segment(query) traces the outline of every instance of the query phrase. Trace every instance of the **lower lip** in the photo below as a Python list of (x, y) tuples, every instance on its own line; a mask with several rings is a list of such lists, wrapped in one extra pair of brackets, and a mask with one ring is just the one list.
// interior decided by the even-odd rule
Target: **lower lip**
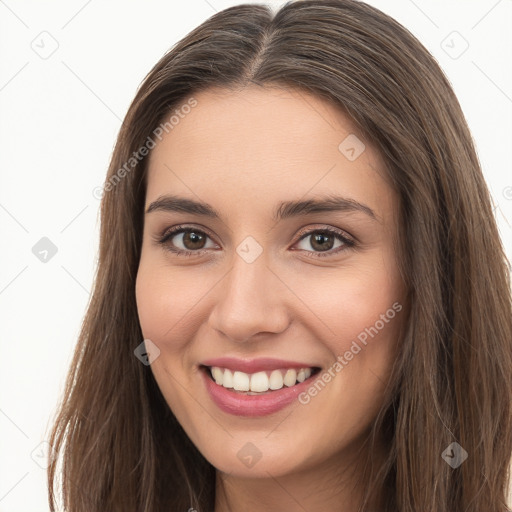
[(282, 410), (296, 400), (299, 394), (307, 389), (311, 384), (313, 378), (308, 378), (303, 382), (290, 387), (284, 387), (280, 390), (272, 391), (259, 395), (247, 395), (242, 393), (238, 393), (217, 384), (211, 379), (209, 370), (203, 368), (201, 372), (208, 392), (214, 403), (223, 411), (227, 413), (239, 416), (254, 417), (268, 415)]

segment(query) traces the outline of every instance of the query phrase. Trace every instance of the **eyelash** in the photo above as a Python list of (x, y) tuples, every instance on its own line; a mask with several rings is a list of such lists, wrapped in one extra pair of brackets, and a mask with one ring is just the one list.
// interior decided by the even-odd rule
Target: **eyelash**
[[(330, 249), (325, 252), (301, 250), (306, 252), (308, 257), (327, 257), (335, 255), (341, 252), (355, 247), (355, 241), (347, 236), (343, 231), (332, 228), (320, 228), (311, 230), (301, 233), (299, 239), (293, 244), (295, 245), (313, 234), (329, 234), (341, 241), (344, 244), (334, 250)], [(194, 232), (205, 236), (211, 238), (206, 232), (189, 226), (178, 225), (164, 232), (156, 241), (166, 249), (180, 256), (187, 257), (192, 257), (199, 256), (209, 249), (199, 249), (195, 251), (185, 250), (175, 248), (168, 242), (174, 236), (181, 233)]]

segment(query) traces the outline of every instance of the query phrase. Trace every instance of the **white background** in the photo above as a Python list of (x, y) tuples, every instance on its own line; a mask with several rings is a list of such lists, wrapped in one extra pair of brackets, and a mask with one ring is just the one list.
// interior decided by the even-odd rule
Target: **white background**
[[(51, 2), (0, 0), (0, 222), (1, 232), (0, 271), (0, 512), (47, 511), (45, 470), (37, 464), (40, 443), (47, 437), (50, 416), (54, 413), (89, 297), (97, 256), (99, 202), (91, 191), (103, 183), (109, 160), (121, 122), (141, 80), (169, 47), (214, 13), (241, 2), (230, 0), (190, 0), (186, 2), (138, 1), (58, 0)], [(512, 0), (454, 1), (370, 0), (372, 4), (400, 21), (430, 50), (450, 78), (469, 123), (496, 207), (495, 213), (509, 258), (512, 254), (512, 175), (511, 171), (512, 111)], [(50, 238), (58, 252), (44, 264), (32, 253), (32, 248), (42, 237)], [(457, 58), (452, 58), (464, 48), (464, 39), (470, 47)], [(276, 7), (284, 2), (271, 2)]]

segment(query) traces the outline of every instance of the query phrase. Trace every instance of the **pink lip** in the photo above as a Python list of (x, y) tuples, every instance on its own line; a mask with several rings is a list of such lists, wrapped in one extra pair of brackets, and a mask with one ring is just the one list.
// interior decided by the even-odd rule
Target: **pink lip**
[(296, 400), (299, 394), (307, 389), (312, 383), (314, 376), (307, 379), (303, 382), (290, 387), (284, 387), (280, 390), (274, 391), (259, 395), (247, 395), (242, 393), (238, 393), (217, 384), (211, 379), (208, 369), (204, 368), (201, 372), (207, 391), (215, 404), (224, 412), (238, 416), (253, 417), (268, 415), (276, 412), (286, 407)]
[(202, 365), (211, 367), (215, 366), (234, 371), (240, 371), (251, 374), (261, 371), (270, 371), (278, 369), (297, 369), (315, 367), (309, 363), (304, 363), (293, 361), (288, 361), (271, 358), (261, 358), (250, 360), (246, 360), (229, 357), (223, 357), (221, 358), (210, 359), (202, 362)]

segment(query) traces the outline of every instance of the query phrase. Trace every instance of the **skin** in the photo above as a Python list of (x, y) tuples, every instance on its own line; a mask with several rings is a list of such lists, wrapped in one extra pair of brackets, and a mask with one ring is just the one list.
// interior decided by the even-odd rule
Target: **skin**
[[(396, 235), (398, 198), (385, 178), (379, 153), (359, 133), (342, 111), (323, 99), (295, 90), (252, 86), (236, 91), (212, 89), (196, 94), (197, 105), (158, 143), (149, 156), (146, 207), (166, 193), (208, 203), (220, 213), (221, 220), (187, 213), (156, 210), (145, 214), (143, 245), (135, 292), (143, 337), (152, 341), (161, 351), (150, 367), (164, 397), (186, 432), (207, 460), (217, 468), (216, 512), (231, 510), (271, 511), (294, 510), (355, 511), (363, 490), (353, 486), (362, 442), (380, 407), (395, 352), (404, 313), (397, 313), (306, 406), (296, 402), (275, 414), (248, 419), (223, 412), (210, 400), (197, 365), (208, 358), (230, 356), (246, 359), (268, 357), (306, 361), (327, 370), (367, 326), (371, 326), (397, 302), (405, 306), (403, 285), (398, 270), (393, 240)], [(361, 211), (321, 212), (274, 222), (271, 215), (279, 202), (315, 198), (334, 193), (372, 208), (375, 218)], [(201, 247), (177, 233), (166, 245), (203, 253), (189, 257), (177, 255), (156, 241), (167, 228), (184, 224), (208, 235)], [(315, 246), (312, 234), (302, 238), (302, 232), (332, 227), (348, 233), (357, 244), (352, 248), (335, 239), (328, 256)], [(256, 239), (263, 252), (253, 263), (246, 262), (235, 250), (248, 235)], [(367, 148), (352, 162), (337, 147), (350, 134), (356, 134)], [(248, 441), (256, 446), (262, 458), (250, 468), (243, 464), (236, 454)], [(372, 454), (378, 460), (384, 452), (382, 446)], [(377, 506), (380, 497), (377, 489), (372, 499)]]

